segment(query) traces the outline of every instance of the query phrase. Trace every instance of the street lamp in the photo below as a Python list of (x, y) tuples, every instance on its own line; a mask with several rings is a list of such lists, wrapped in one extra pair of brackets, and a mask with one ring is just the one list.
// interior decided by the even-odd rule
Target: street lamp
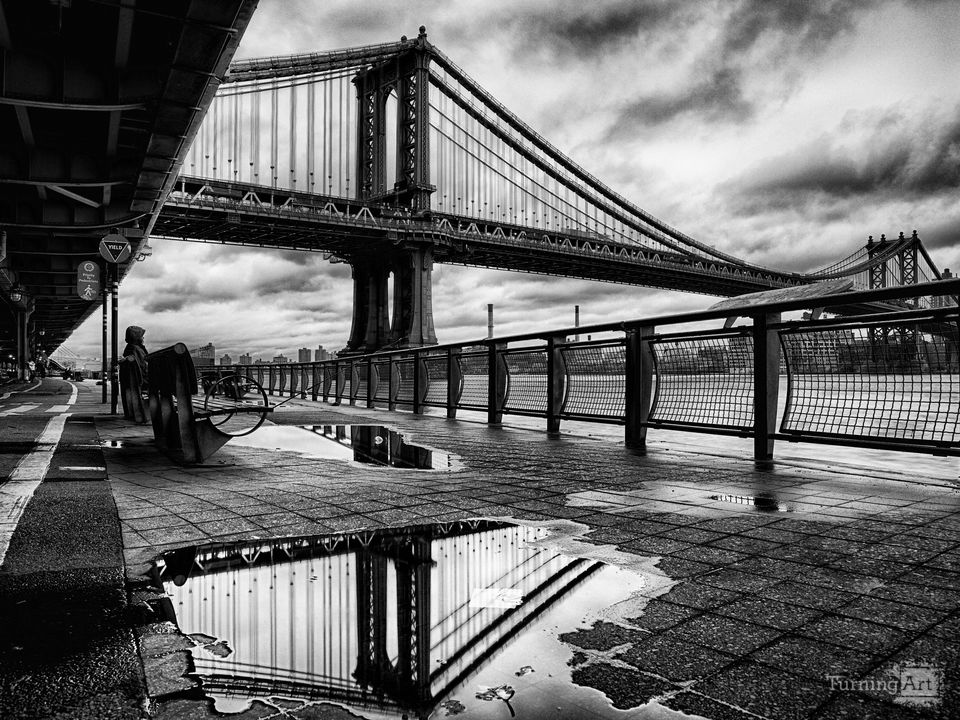
[(10, 300), (15, 303), (19, 303), (23, 298), (24, 293), (22, 287), (18, 285), (14, 285), (11, 289), (9, 295)]

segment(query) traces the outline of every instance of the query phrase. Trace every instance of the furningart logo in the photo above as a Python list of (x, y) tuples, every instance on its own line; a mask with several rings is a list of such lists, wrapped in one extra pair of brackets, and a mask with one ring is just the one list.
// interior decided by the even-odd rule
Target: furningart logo
[(940, 703), (943, 667), (931, 662), (913, 660), (893, 665), (883, 671), (879, 676), (857, 679), (842, 675), (826, 675), (832, 690), (883, 693), (893, 696), (893, 701), (898, 704), (926, 707), (932, 707)]

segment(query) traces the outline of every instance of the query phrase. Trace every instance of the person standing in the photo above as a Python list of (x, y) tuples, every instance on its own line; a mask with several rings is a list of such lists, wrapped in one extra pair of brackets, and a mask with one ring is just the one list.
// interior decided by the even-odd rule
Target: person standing
[(119, 368), (119, 376), (124, 417), (140, 423), (147, 423), (148, 416), (147, 409), (144, 404), (144, 393), (149, 391), (147, 353), (143, 340), (145, 330), (138, 326), (128, 326), (125, 332), (125, 340), (127, 344), (124, 348)]
[(143, 338), (145, 334), (145, 329), (138, 326), (128, 326), (125, 331), (125, 342), (127, 343), (122, 354), (122, 358), (132, 357), (140, 370), (141, 382), (141, 388), (147, 389), (147, 366), (146, 357), (148, 353), (143, 342)]

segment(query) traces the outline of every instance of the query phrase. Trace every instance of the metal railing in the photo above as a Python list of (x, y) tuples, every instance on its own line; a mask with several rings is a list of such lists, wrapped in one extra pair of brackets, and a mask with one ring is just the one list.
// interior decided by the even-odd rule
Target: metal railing
[[(548, 431), (559, 431), (562, 420), (624, 424), (626, 445), (643, 452), (650, 427), (753, 437), (755, 459), (760, 465), (772, 461), (775, 440), (819, 442), (960, 456), (960, 319), (956, 303), (960, 279), (904, 286), (826, 296), (654, 317), (462, 343), (391, 351), (302, 364), (233, 366), (256, 379), (273, 395), (422, 412), (428, 407), (444, 408), (451, 419), (461, 410), (486, 411), (488, 423), (498, 424), (508, 414), (545, 417)], [(830, 319), (782, 321), (782, 313), (810, 308), (813, 303), (825, 308), (919, 297), (933, 298), (928, 308)], [(723, 329), (692, 329), (691, 325), (724, 322)], [(570, 340), (589, 333), (606, 337), (585, 341)], [(781, 411), (780, 379), (787, 385)]]

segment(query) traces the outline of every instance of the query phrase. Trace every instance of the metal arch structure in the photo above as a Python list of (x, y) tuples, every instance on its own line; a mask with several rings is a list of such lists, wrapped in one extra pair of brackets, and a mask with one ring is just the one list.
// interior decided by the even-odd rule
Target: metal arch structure
[(126, 275), (175, 182), (179, 169), (257, 4), (257, 0), (228, 0), (214, 3), (197, 0), (59, 0), (43, 2), (0, 1), (0, 136), (6, 139), (0, 146), (0, 344), (4, 351), (17, 344), (24, 353), (35, 347), (41, 331), (45, 350), (54, 351), (99, 305), (76, 295), (76, 267), (83, 260), (97, 260), (99, 240), (112, 231), (126, 236), (134, 250), (129, 261), (118, 266), (120, 278)]
[[(639, 208), (578, 165), (502, 105), (433, 44), (422, 26), (416, 38), (335, 51), (240, 61), (232, 66), (155, 228), (155, 233), (173, 239), (315, 251), (351, 265), (354, 279), (353, 323), (347, 353), (436, 344), (431, 307), (431, 269), (434, 261), (729, 296), (853, 276), (861, 287), (920, 282), (941, 277), (917, 235), (873, 242), (827, 268), (802, 274), (757, 266), (698, 241)], [(386, 98), (397, 94), (397, 117), (391, 126)], [(395, 285), (394, 307), (388, 307), (388, 279), (392, 273)], [(391, 133), (395, 138), (395, 158), (387, 157)]]

